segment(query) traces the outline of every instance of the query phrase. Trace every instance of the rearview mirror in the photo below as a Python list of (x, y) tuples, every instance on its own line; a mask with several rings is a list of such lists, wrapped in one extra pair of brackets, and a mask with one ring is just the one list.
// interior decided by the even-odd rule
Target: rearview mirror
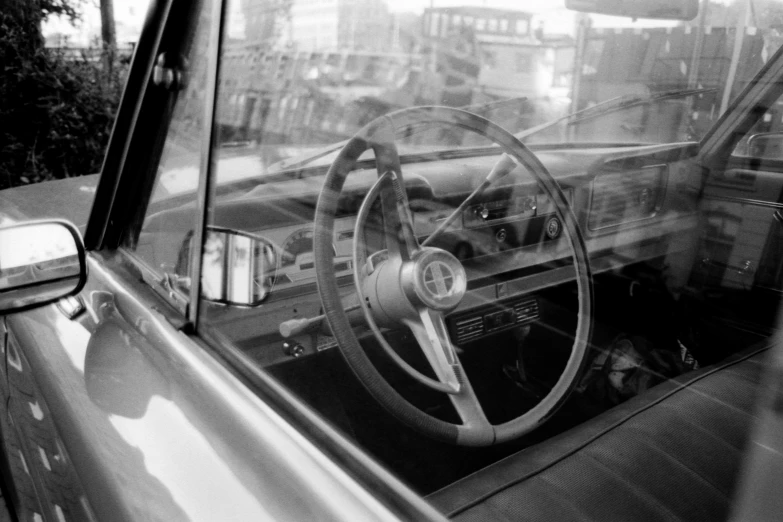
[(86, 281), (86, 268), (84, 247), (78, 230), (70, 224), (62, 221), (46, 221), (21, 224), (0, 229), (0, 313), (13, 313), (50, 303), (64, 297), (78, 293)]
[(686, 21), (694, 19), (698, 13), (699, 5), (699, 0), (566, 0), (565, 4), (567, 9), (581, 12), (639, 18), (645, 18), (671, 20), (681, 20)]
[(202, 263), (201, 294), (204, 299), (215, 302), (232, 305), (253, 306), (261, 303), (267, 298), (274, 282), (278, 263), (278, 255), (273, 245), (265, 239), (243, 232), (215, 227), (209, 227), (204, 245)]

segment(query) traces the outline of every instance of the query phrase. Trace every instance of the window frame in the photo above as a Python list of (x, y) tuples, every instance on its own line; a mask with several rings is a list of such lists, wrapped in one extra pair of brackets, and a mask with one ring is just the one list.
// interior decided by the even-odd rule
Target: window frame
[[(124, 244), (128, 239), (133, 243), (138, 239), (155, 185), (157, 173), (179, 90), (171, 90), (154, 84), (152, 77), (156, 62), (161, 53), (182, 54), (183, 42), (194, 39), (197, 19), (202, 10), (187, 3), (170, 0), (153, 0), (132, 63), (128, 80), (108, 148), (85, 236), (85, 244), (89, 250), (115, 250), (140, 273), (141, 279), (166, 301), (184, 320), (184, 327), (192, 331), (196, 325), (199, 303), (196, 297), (200, 291), (200, 248), (190, 249), (191, 296), (184, 294), (171, 285), (166, 276)], [(202, 0), (213, 1), (209, 27), (209, 63), (207, 69), (207, 86), (204, 93), (204, 116), (202, 120), (202, 141), (196, 197), (197, 207), (194, 219), (194, 237), (201, 242), (208, 204), (207, 198), (212, 135), (218, 61), (220, 45), (214, 38), (221, 32), (224, 0)]]
[[(151, 0), (147, 18), (137, 47), (104, 162), (93, 208), (86, 228), (85, 245), (107, 264), (118, 263), (136, 273), (146, 287), (172, 306), (159, 310), (160, 315), (226, 368), (251, 392), (273, 408), (303, 436), (315, 443), (322, 452), (361, 485), (371, 491), (380, 502), (403, 518), (421, 520), (442, 519), (434, 508), (321, 418), (209, 325), (199, 326), (189, 318), (198, 318), (200, 290), (192, 291), (185, 308), (166, 286), (157, 271), (131, 250), (123, 246), (123, 240), (129, 233), (138, 237), (142, 225), (134, 218), (145, 214), (153, 189), (162, 150), (171, 113), (165, 109), (171, 103), (172, 93), (152, 85), (152, 74), (159, 51), (173, 49), (192, 26), (194, 21), (187, 17), (193, 11), (189, 2), (174, 0)], [(214, 189), (211, 183), (213, 152), (214, 117), (222, 42), (211, 40), (210, 47), (212, 62), (208, 69), (213, 95), (206, 94), (209, 117), (204, 119), (206, 144), (199, 170), (199, 188), (198, 227), (203, 237)], [(212, 16), (210, 30), (222, 37), (222, 21), (226, 15), (226, 0), (215, 0), (220, 16)], [(203, 244), (198, 248), (191, 248), (190, 258), (200, 263)]]

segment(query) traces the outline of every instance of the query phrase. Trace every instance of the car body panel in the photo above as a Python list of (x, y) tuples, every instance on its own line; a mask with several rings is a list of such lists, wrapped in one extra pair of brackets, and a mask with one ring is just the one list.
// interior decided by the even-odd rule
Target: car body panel
[(0, 191), (0, 226), (16, 221), (51, 218), (64, 219), (76, 225), (83, 234), (89, 216), (99, 178), (98, 173), (84, 176), (59, 180), (54, 180)]
[[(18, 390), (35, 388), (43, 418), (51, 417), (52, 447), (63, 450), (48, 459), (69, 462), (74, 472), (68, 488), (89, 505), (89, 509), (99, 520), (175, 520), (322, 519), (389, 520), (394, 517), (274, 413), (196, 343), (167, 323), (156, 309), (165, 305), (134, 283), (124, 274), (118, 278), (104, 267), (118, 261), (89, 256), (90, 281), (80, 295), (87, 310), (71, 321), (55, 305), (7, 317), (13, 335), (9, 345), (9, 372), (22, 382), (11, 394), (17, 413), (32, 401)], [(35, 467), (42, 476), (47, 468), (34, 441), (26, 438), (27, 465)], [(34, 417), (18, 419), (31, 425), (42, 420)], [(81, 513), (75, 519), (92, 518)], [(19, 365), (23, 349), (25, 362)]]

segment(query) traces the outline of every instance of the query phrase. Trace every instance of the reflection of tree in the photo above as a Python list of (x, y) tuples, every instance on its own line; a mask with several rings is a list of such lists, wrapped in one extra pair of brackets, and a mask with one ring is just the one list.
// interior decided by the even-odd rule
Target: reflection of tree
[(222, 299), (223, 289), (223, 262), (225, 249), (226, 235), (223, 233), (209, 232), (205, 240), (202, 258), (202, 295), (209, 299)]
[(0, 268), (10, 268), (63, 260), (77, 255), (76, 244), (68, 231), (59, 225), (43, 224), (3, 230), (0, 236)]
[(249, 257), (249, 250), (246, 245), (234, 243), (234, 257), (236, 261), (244, 263)]
[(226, 237), (226, 235), (221, 233), (210, 232), (207, 236), (204, 247), (204, 264), (211, 263), (212, 266), (220, 266), (224, 257)]

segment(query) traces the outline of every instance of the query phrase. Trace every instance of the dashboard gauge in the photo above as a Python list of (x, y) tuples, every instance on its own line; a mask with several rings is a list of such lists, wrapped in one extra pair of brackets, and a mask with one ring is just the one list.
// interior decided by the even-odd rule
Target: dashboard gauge
[(545, 225), (545, 231), (548, 238), (553, 239), (557, 238), (560, 234), (562, 228), (560, 222), (558, 218), (552, 215), (547, 221)]
[[(306, 228), (295, 231), (282, 243), (281, 268), (292, 267), (296, 268), (285, 271), (294, 279), (298, 279), (293, 275), (298, 271), (314, 271), (313, 240), (314, 234), (312, 228)], [(336, 256), (336, 248), (334, 244), (332, 246), (334, 256)]]
[(297, 259), (304, 254), (308, 254), (312, 252), (313, 248), (313, 233), (312, 229), (300, 229), (291, 234), (284, 242), (282, 246), (282, 253), (281, 266), (285, 267), (297, 264)]

